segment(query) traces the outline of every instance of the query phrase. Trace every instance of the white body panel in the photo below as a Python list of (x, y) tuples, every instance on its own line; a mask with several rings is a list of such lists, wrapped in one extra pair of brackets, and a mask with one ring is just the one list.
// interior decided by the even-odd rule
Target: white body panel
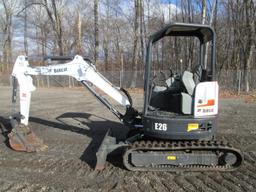
[(72, 61), (64, 64), (52, 65), (48, 66), (36, 67), (34, 68), (30, 67), (28, 62), (25, 56), (19, 56), (16, 60), (13, 70), (12, 75), (17, 78), (20, 90), (20, 112), (23, 117), (25, 117), (21, 120), (21, 124), (28, 125), (29, 112), (31, 96), (31, 92), (36, 89), (33, 83), (32, 77), (29, 75), (65, 75), (74, 77), (78, 81), (88, 81), (107, 94), (120, 104), (124, 106), (129, 106), (130, 103), (127, 97), (121, 93), (119, 89), (115, 87), (96, 70), (95, 66), (84, 60), (81, 56), (77, 55)]
[(209, 116), (218, 114), (218, 103), (219, 87), (217, 82), (215, 81), (211, 82), (204, 82), (197, 84), (195, 92), (194, 111), (194, 116), (197, 117)]

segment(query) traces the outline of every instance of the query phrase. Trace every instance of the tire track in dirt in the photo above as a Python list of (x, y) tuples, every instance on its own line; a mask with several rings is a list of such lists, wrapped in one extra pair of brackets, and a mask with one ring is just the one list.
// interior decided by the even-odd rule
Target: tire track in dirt
[[(110, 171), (111, 173), (112, 171), (111, 177), (112, 177), (114, 181), (113, 183), (110, 191), (118, 192), (122, 191), (123, 185), (124, 187), (125, 172), (121, 171), (119, 170), (121, 169), (111, 166)], [(106, 169), (108, 170), (109, 165), (108, 167), (107, 165)]]
[(256, 152), (254, 151), (249, 151), (248, 154), (251, 158), (253, 160), (253, 164), (256, 164)]
[(12, 186), (12, 184), (8, 182), (4, 181), (2, 181), (0, 180), (1, 191), (4, 192), (8, 191)]
[[(240, 179), (242, 179), (245, 185), (247, 184), (245, 183), (249, 183), (252, 187), (253, 186), (254, 189), (256, 189), (256, 179), (252, 177), (248, 176), (250, 175), (244, 174), (243, 175), (240, 171), (236, 171), (238, 172), (231, 173)], [(244, 170), (242, 171), (246, 173), (246, 169), (242, 169)]]
[[(37, 174), (36, 170), (31, 171), (34, 168), (47, 175), (53, 173), (57, 175), (62, 174), (67, 175), (76, 173), (76, 170), (83, 170), (82, 174), (80, 174), (80, 177), (84, 177), (87, 173), (93, 171), (87, 166), (89, 165), (84, 166), (84, 164), (81, 160), (75, 159), (66, 159), (65, 156), (56, 158), (56, 156), (34, 155), (27, 155), (23, 154), (18, 158), (14, 158), (8, 161), (12, 167), (16, 165), (20, 165), (22, 167), (21, 171), (29, 172)], [(144, 174), (138, 174), (138, 176), (134, 177), (133, 182), (142, 192), (144, 189), (161, 189), (161, 191), (169, 191), (173, 186), (173, 182), (176, 187), (177, 185), (177, 190), (193, 191), (197, 191), (201, 188), (193, 184), (196, 182), (191, 182), (191, 176), (178, 176), (170, 185), (166, 185), (167, 181), (158, 178), (163, 178), (164, 174), (160, 174), (154, 175), (154, 173), (150, 173), (147, 177), (152, 183), (150, 188), (148, 188), (142, 185), (141, 178)], [(112, 190), (117, 188), (119, 182), (109, 180), (106, 178), (115, 178), (119, 176), (114, 174), (116, 172), (119, 174), (127, 171), (117, 168), (110, 164), (109, 163), (104, 173), (103, 171), (103, 177), (102, 181), (105, 181), (106, 185), (105, 188), (100, 187), (99, 189), (107, 189)], [(217, 180), (210, 176), (212, 180), (217, 181), (213, 185), (216, 190), (216, 183), (221, 183), (221, 179), (228, 180), (227, 182), (224, 182), (224, 186), (229, 186), (231, 187), (226, 187), (230, 190), (234, 188), (237, 192), (242, 190), (232, 185), (230, 186), (230, 183), (234, 183), (239, 179), (231, 180), (229, 179), (230, 175), (227, 176), (223, 175), (223, 178)], [(255, 171), (255, 169), (252, 165), (254, 158), (254, 153), (249, 153), (247, 159), (250, 157), (251, 160), (247, 162), (250, 164), (249, 171)], [(228, 191), (221, 187), (217, 188), (222, 191)], [(127, 190), (132, 188), (130, 186), (126, 185)], [(206, 189), (210, 189), (210, 191), (214, 191), (210, 187), (206, 187)], [(17, 189), (17, 186), (9, 188), (12, 189)], [(5, 161), (0, 161), (4, 164), (2, 166), (7, 167), (4, 165)], [(168, 175), (167, 178), (171, 178), (170, 177), (167, 172), (165, 175)], [(24, 158), (24, 156), (28, 156), (30, 158)], [(245, 188), (250, 190), (252, 188)], [(95, 178), (99, 180), (99, 177)], [(243, 182), (242, 185), (246, 185)]]
[(255, 169), (255, 164), (253, 167), (251, 164), (247, 163), (246, 162), (244, 166), (246, 170), (247, 175), (246, 173), (247, 176), (248, 174), (248, 176), (253, 178), (256, 179), (256, 175), (255, 174), (256, 170)]
[[(6, 169), (13, 170), (13, 172), (16, 168), (17, 167), (21, 167), (18, 169), (19, 174), (21, 175), (25, 174), (30, 176), (27, 177), (32, 178), (40, 174), (41, 175), (45, 175), (47, 181), (47, 176), (48, 174), (51, 178), (53, 175), (60, 175), (63, 177), (72, 175), (76, 175), (76, 173), (74, 170), (82, 169), (87, 171), (87, 173), (91, 171), (86, 163), (78, 159), (66, 159), (60, 158), (56, 159), (51, 159), (51, 157), (44, 158), (43, 160), (39, 158), (41, 157), (35, 156), (31, 156), (30, 158), (22, 159), (22, 160), (18, 158), (9, 160), (1, 161), (1, 168)], [(79, 177), (82, 178), (84, 177)]]
[(42, 185), (32, 183), (24, 182), (21, 183), (17, 182), (12, 182), (5, 180), (0, 179), (1, 192), (19, 192), (17, 191), (25, 192), (29, 192), (42, 191), (40, 192), (46, 191), (50, 191), (55, 192), (53, 191), (58, 191), (58, 190), (52, 187), (50, 187)]
[(250, 184), (250, 182), (243, 179), (244, 178), (240, 176), (242, 175), (239, 175), (234, 172), (232, 173), (228, 173), (222, 176), (227, 180), (229, 180), (234, 183), (235, 183), (239, 186), (241, 186), (241, 188), (245, 191), (253, 191), (254, 187), (254, 186)]
[(244, 156), (244, 161), (248, 162), (250, 164), (255, 164), (256, 160), (255, 161), (254, 157), (251, 156), (250, 153), (245, 153), (243, 154)]
[[(65, 159), (65, 157), (61, 157), (53, 159), (52, 160), (52, 156), (30, 155), (30, 158), (13, 158), (11, 163), (9, 159), (8, 162), (12, 165), (11, 167), (15, 166), (16, 163), (23, 167), (21, 171), (29, 172), (33, 173), (33, 172), (37, 173), (37, 170), (42, 170), (40, 171), (47, 175), (50, 174), (65, 174), (63, 175), (75, 174), (77, 170), (83, 170), (83, 173), (79, 177), (83, 177), (89, 172), (93, 170), (88, 169), (88, 165), (84, 166), (84, 164), (82, 161), (75, 159)], [(201, 188), (193, 182), (192, 176), (177, 176), (174, 180), (175, 185), (178, 186), (177, 189), (182, 189), (186, 191), (197, 191)], [(165, 179), (158, 179), (163, 178), (163, 174), (158, 175), (154, 173), (150, 173), (147, 177), (150, 182), (151, 180), (151, 189), (158, 190), (156, 189), (161, 189), (161, 191), (167, 191), (171, 189), (165, 184), (169, 181), (165, 181)], [(105, 172), (103, 172), (103, 178), (102, 180), (108, 183), (105, 189), (114, 189), (118, 184), (118, 182), (112, 181), (106, 178), (116, 178), (115, 172), (123, 172), (125, 171), (118, 168), (116, 168), (109, 164), (107, 167)], [(138, 176), (134, 175), (133, 183), (142, 191), (149, 188), (142, 185), (141, 178), (142, 175), (139, 174)], [(236, 180), (231, 180), (227, 179), (231, 176), (224, 177), (217, 180), (210, 176), (213, 181), (214, 179), (217, 183), (221, 183), (220, 179), (228, 180), (230, 183), (238, 181)], [(219, 190), (224, 191), (228, 191), (220, 187), (219, 186)], [(228, 187), (229, 190), (234, 189), (232, 185), (232, 187)], [(4, 161), (2, 161), (2, 166), (7, 167), (4, 165)], [(168, 175), (167, 178), (171, 177), (167, 173), (164, 175)], [(214, 187), (218, 186), (215, 182)], [(129, 189), (130, 189), (130, 186), (125, 186)], [(236, 191), (240, 190), (235, 187)], [(230, 185), (228, 183), (224, 186)], [(203, 179), (197, 179), (201, 181)], [(243, 182), (242, 185), (246, 185)], [(212, 191), (211, 188), (207, 187)]]
[[(133, 172), (132, 176), (131, 173), (129, 173), (125, 176), (124, 183), (124, 190), (128, 192), (133, 191), (142, 191), (139, 185), (138, 179), (137, 178), (139, 174), (139, 172)], [(150, 182), (149, 185), (151, 185)]]
[[(220, 176), (221, 177), (216, 177), (216, 175), (210, 174), (207, 176), (210, 178), (214, 181), (215, 181), (215, 183), (221, 184), (222, 187), (226, 187), (224, 188), (229, 191), (234, 191), (238, 192), (241, 191), (241, 188), (239, 187), (235, 184), (224, 178), (223, 175), (227, 174), (226, 173), (222, 173)], [(223, 192), (223, 189), (222, 190)]]
[(101, 181), (96, 183), (98, 183), (98, 188), (103, 191), (111, 191), (116, 190), (119, 186), (119, 188), (122, 187), (118, 184), (121, 183), (121, 179), (120, 175), (118, 171), (115, 167), (108, 167), (108, 169), (101, 172), (97, 171), (94, 172), (98, 172), (97, 176), (93, 179), (99, 180)]
[(175, 177), (173, 181), (181, 188), (185, 191), (197, 191), (195, 187), (190, 183), (184, 179), (184, 176), (179, 176)]
[(169, 190), (167, 191), (172, 191), (179, 192), (184, 191), (177, 183), (173, 181), (175, 176), (175, 174), (165, 173), (166, 172), (162, 173), (162, 176), (166, 179), (162, 181), (162, 184)]
[[(254, 130), (252, 123), (253, 116), (243, 115), (244, 111), (253, 115), (256, 111), (255, 108), (232, 100), (223, 107), (224, 111), (221, 117), (220, 125), (218, 131), (217, 139), (227, 141), (243, 151), (245, 155), (244, 165), (235, 172), (227, 173), (215, 172), (207, 173), (185, 174), (150, 172), (130, 172), (122, 168), (119, 163), (111, 161), (108, 162), (105, 170), (101, 172), (93, 171), (91, 162), (95, 160), (95, 145), (90, 145), (95, 135), (101, 134), (105, 131), (98, 131), (110, 127), (119, 128), (119, 124), (111, 123), (117, 120), (109, 114), (98, 105), (94, 98), (88, 94), (86, 101), (78, 101), (78, 98), (83, 95), (83, 91), (76, 96), (77, 92), (67, 91), (63, 98), (63, 90), (59, 91), (43, 91), (37, 95), (38, 100), (34, 99), (33, 103), (32, 112), (34, 116), (34, 121), (30, 123), (35, 127), (34, 131), (42, 138), (49, 147), (48, 151), (35, 154), (15, 153), (3, 144), (0, 147), (1, 154), (0, 159), (0, 191), (57, 191), (112, 191), (116, 192), (125, 191), (176, 191), (180, 192), (185, 191), (219, 191), (223, 192), (236, 191), (255, 191), (256, 187), (256, 168), (255, 164), (256, 156), (254, 144), (255, 144), (256, 134), (251, 134)], [(67, 112), (78, 114), (82, 113), (80, 120), (85, 122), (80, 128), (75, 121), (66, 121), (71, 125), (61, 125), (56, 118)], [(7, 114), (7, 107), (0, 109), (1, 114)], [(232, 113), (237, 107), (242, 109), (237, 114)], [(239, 123), (246, 124), (247, 128), (245, 131), (245, 126), (239, 126)], [(119, 161), (118, 157), (113, 157), (115, 161)], [(231, 119), (228, 125), (226, 119)], [(88, 114), (89, 120), (84, 119)], [(92, 117), (94, 113), (98, 117)], [(106, 119), (102, 124), (102, 118)], [(92, 124), (86, 124), (91, 120)], [(124, 129), (117, 129), (123, 132)], [(85, 152), (87, 156), (84, 158)]]
[(150, 180), (150, 184), (153, 190), (154, 189), (156, 191), (164, 191), (162, 192), (168, 191), (168, 189), (163, 183), (163, 181), (167, 178), (165, 178), (161, 176), (159, 176), (159, 173), (155, 172), (153, 174), (152, 172), (149, 176), (148, 174), (148, 179)]
[(188, 182), (191, 183), (196, 189), (198, 191), (202, 191), (212, 192), (216, 191), (210, 188), (206, 185), (204, 183), (201, 179), (197, 178), (196, 175), (195, 176), (191, 176), (183, 178)]
[[(223, 177), (223, 185), (226, 185), (229, 190), (232, 191), (238, 192), (245, 191), (249, 191), (247, 190), (246, 190), (244, 186), (243, 186), (239, 180), (240, 179), (235, 178), (231, 178), (228, 176), (232, 176), (228, 174), (224, 174)], [(238, 181), (240, 182), (235, 182)]]
[(229, 191), (226, 187), (221, 185), (221, 183), (219, 183), (212, 179), (212, 178), (205, 174), (201, 174), (196, 177), (204, 183), (204, 184), (213, 190), (216, 191), (229, 192)]
[[(0, 166), (7, 167), (9, 166), (14, 167), (21, 167), (22, 169), (26, 169), (26, 171), (32, 170), (32, 169), (36, 170), (40, 170), (40, 172), (48, 173), (52, 174), (56, 172), (63, 172), (66, 174), (74, 173), (75, 171), (73, 170), (87, 170), (82, 174), (85, 175), (88, 171), (92, 171), (91, 170), (87, 164), (87, 163), (81, 160), (77, 157), (72, 158), (72, 155), (69, 154), (69, 151), (73, 151), (71, 146), (67, 146), (67, 147), (62, 148), (62, 152), (59, 153), (59, 154), (55, 152), (55, 148), (51, 149), (50, 154), (56, 153), (55, 155), (50, 155), (46, 152), (37, 154), (32, 154), (16, 153), (9, 150), (6, 151), (6, 154), (8, 154), (8, 151), (12, 153), (9, 153), (16, 157), (12, 158), (9, 160), (5, 160), (1, 159), (1, 163)], [(77, 151), (77, 147), (75, 147), (75, 151)]]

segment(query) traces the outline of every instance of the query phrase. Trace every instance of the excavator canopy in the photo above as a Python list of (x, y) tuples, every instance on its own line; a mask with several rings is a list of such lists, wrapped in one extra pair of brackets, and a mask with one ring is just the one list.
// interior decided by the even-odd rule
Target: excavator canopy
[(192, 24), (176, 23), (172, 23), (168, 25), (161, 30), (157, 32), (150, 36), (150, 40), (153, 44), (154, 43), (165, 36), (191, 36), (198, 37), (201, 43), (203, 44), (210, 41), (214, 40), (215, 42), (214, 35), (214, 31), (210, 26), (198, 24)]

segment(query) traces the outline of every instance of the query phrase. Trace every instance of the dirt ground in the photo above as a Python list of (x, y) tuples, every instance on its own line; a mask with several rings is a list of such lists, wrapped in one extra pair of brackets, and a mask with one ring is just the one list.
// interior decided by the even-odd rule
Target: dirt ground
[[(31, 106), (31, 113), (30, 124), (33, 129), (44, 141), (49, 147), (47, 151), (43, 152), (29, 154), (20, 152), (14, 152), (6, 145), (4, 136), (0, 134), (0, 191), (135, 191), (219, 191), (223, 192), (228, 191), (256, 191), (256, 103), (247, 103), (238, 98), (228, 99), (229, 98), (221, 99), (220, 106), (220, 118), (217, 138), (227, 140), (234, 145), (243, 151), (245, 160), (242, 167), (238, 171), (224, 173), (218, 172), (193, 173), (189, 172), (179, 173), (157, 172), (131, 172), (124, 169), (122, 165), (120, 155), (117, 153), (110, 156), (105, 170), (101, 172), (92, 170), (95, 165), (95, 153), (107, 129), (111, 128), (114, 135), (121, 139), (125, 136), (127, 129), (103, 106), (87, 91), (63, 89), (58, 89), (38, 89), (33, 95)], [(7, 87), (0, 87), (0, 116), (2, 121), (10, 115), (10, 96), (11, 90)], [(142, 107), (142, 95), (136, 94), (132, 94), (135, 101), (135, 106)]]

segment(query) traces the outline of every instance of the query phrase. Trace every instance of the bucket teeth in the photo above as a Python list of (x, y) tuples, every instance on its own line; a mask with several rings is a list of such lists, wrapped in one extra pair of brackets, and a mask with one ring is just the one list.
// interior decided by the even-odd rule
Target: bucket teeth
[(28, 126), (22, 125), (21, 124), (12, 129), (11, 133), (8, 134), (9, 142), (11, 148), (16, 151), (33, 152), (45, 151), (48, 147), (48, 146), (43, 143), (43, 140), (36, 136), (36, 135)]

